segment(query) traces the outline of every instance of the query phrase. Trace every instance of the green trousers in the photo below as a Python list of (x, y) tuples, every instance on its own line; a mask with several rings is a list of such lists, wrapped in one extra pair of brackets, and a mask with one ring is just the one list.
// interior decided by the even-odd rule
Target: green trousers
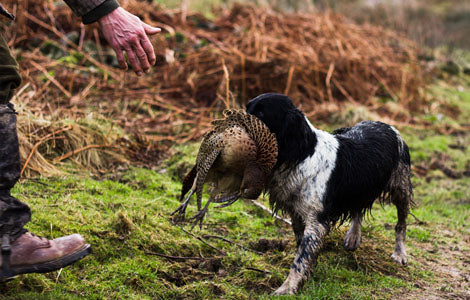
[(0, 239), (7, 235), (12, 242), (24, 232), (23, 226), (30, 220), (31, 213), (29, 207), (10, 195), (10, 189), (15, 185), (19, 178), (20, 174), (20, 163), (19, 148), (16, 124), (16, 113), (13, 108), (13, 105), (9, 102), (14, 94), (14, 89), (18, 87), (21, 83), (21, 78), (18, 72), (18, 65), (16, 61), (12, 56), (9, 48), (0, 31)]

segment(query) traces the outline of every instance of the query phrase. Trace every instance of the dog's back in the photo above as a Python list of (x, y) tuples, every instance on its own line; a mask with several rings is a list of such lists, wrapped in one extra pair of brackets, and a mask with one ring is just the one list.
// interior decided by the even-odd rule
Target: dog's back
[(380, 122), (365, 121), (353, 126), (336, 130), (332, 133), (338, 141), (339, 147), (337, 153), (335, 167), (329, 180), (327, 189), (324, 214), (328, 220), (334, 222), (338, 219), (344, 220), (357, 213), (363, 213), (371, 207), (376, 198), (384, 202), (391, 202), (392, 191), (399, 186), (407, 189), (411, 192), (411, 182), (401, 183), (396, 183), (396, 175), (403, 173), (403, 168), (410, 170), (410, 159), (408, 147), (397, 130), (390, 125)]

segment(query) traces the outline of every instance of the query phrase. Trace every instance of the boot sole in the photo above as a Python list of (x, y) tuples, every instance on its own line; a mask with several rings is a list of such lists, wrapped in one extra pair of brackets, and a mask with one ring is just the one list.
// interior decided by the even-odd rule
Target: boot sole
[(9, 274), (3, 274), (0, 267), (0, 281), (7, 281), (21, 274), (36, 273), (45, 273), (57, 270), (65, 267), (79, 260), (88, 255), (92, 252), (90, 244), (86, 244), (74, 252), (59, 259), (47, 262), (32, 265), (20, 266), (12, 266), (11, 269), (12, 272)]

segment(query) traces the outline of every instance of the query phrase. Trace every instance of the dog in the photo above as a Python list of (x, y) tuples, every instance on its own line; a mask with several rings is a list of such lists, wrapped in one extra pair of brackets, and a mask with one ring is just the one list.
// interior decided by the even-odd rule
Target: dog
[(380, 122), (365, 121), (351, 127), (338, 129), (331, 134), (314, 127), (299, 109), (295, 106), (290, 98), (282, 94), (266, 93), (247, 102), (247, 112), (261, 119), (276, 136), (278, 144), (278, 159), (266, 187), (274, 211), (281, 210), (290, 215), (297, 244), (297, 254), (290, 268), (289, 275), (282, 285), (274, 292), (278, 295), (295, 293), (309, 274), (311, 266), (315, 263), (324, 239), (332, 226), (351, 219), (351, 226), (344, 239), (344, 247), (349, 250), (355, 250), (361, 244), (361, 226), (363, 215), (370, 210), (375, 200), (396, 205), (398, 216), (398, 221), (395, 228), (396, 240), (395, 248), (391, 258), (396, 262), (403, 265), (407, 263), (405, 244), (406, 228), (406, 219), (413, 201), (413, 194), (410, 177), (411, 171), (409, 149), (397, 129), (390, 125)]

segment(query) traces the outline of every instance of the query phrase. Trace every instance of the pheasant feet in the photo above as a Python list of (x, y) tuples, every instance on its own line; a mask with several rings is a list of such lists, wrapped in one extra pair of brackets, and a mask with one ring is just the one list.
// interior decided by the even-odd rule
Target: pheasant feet
[(200, 229), (202, 229), (202, 223), (205, 216), (208, 211), (208, 205), (205, 206), (205, 207), (192, 217), (189, 219), (192, 221), (194, 221), (192, 225), (191, 230), (193, 230), (195, 226), (199, 224)]
[(188, 195), (183, 202), (176, 210), (171, 213), (171, 217), (172, 216), (176, 215), (173, 219), (174, 222), (181, 222), (185, 220), (185, 212), (188, 205), (191, 197), (194, 192), (195, 191), (191, 190)]
[(213, 200), (215, 201), (212, 202), (219, 203), (225, 203), (223, 204), (215, 207), (217, 208), (221, 208), (229, 206), (238, 200), (240, 196), (240, 192), (233, 194), (219, 197)]

